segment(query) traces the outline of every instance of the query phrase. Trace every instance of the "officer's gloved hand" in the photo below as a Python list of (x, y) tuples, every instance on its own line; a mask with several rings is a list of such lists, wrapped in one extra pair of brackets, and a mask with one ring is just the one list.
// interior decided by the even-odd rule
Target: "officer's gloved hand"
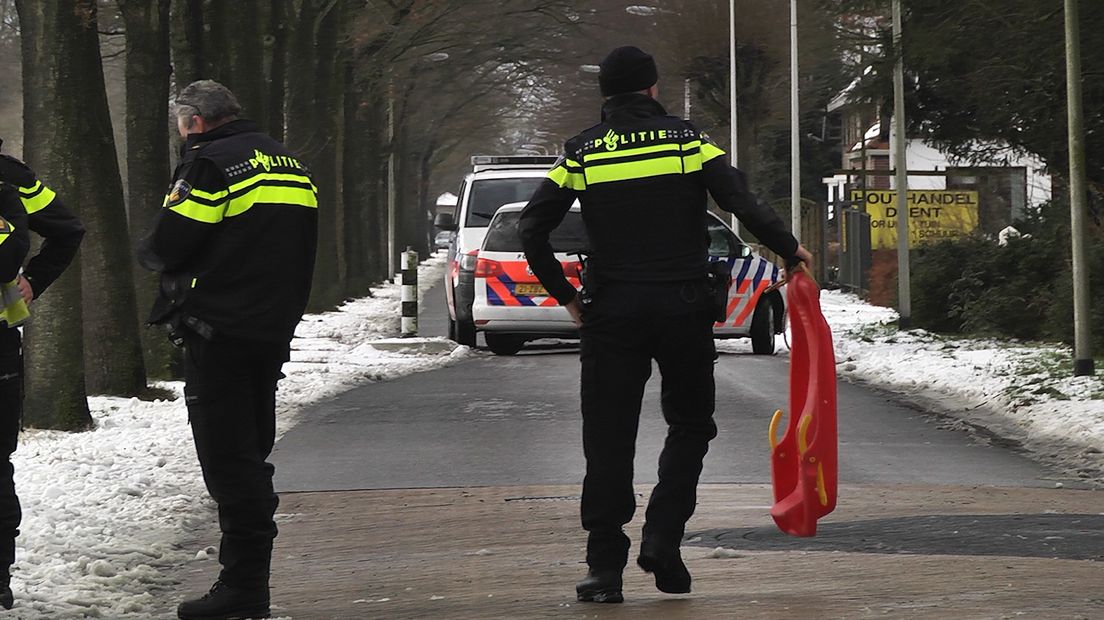
[(0, 154), (0, 181), (19, 187), (27, 188), (34, 185), (36, 178), (35, 173), (23, 162), (9, 155), (4, 154)]
[(811, 272), (812, 268), (812, 262), (813, 258), (810, 252), (803, 246), (799, 245), (795, 255), (785, 260), (786, 281), (793, 277), (794, 274), (804, 269)]

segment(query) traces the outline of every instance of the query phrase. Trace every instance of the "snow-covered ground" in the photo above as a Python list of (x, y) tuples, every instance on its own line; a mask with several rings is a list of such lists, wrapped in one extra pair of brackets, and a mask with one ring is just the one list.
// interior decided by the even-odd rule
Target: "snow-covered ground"
[[(950, 416), (956, 425), (975, 431), (979, 441), (999, 437), (1002, 444), (1020, 445), (1039, 459), (1092, 484), (1104, 486), (1104, 377), (1073, 377), (1071, 349), (1053, 344), (967, 339), (952, 339), (917, 329), (902, 333), (896, 329), (897, 313), (890, 309), (869, 305), (855, 296), (837, 291), (822, 291), (821, 308), (832, 329), (838, 373), (841, 378), (873, 385), (901, 395), (905, 399)], [(720, 350), (742, 350), (750, 348), (748, 341), (719, 341)], [(780, 354), (788, 354), (785, 346), (780, 343)]]
[[(190, 562), (205, 562), (212, 580), (218, 575), (213, 549), (204, 549), (218, 540), (198, 539), (197, 532), (214, 528), (214, 505), (207, 497), (196, 458), (183, 400), (145, 402), (134, 399), (95, 397), (88, 399), (97, 426), (93, 431), (75, 434), (45, 431), (25, 431), (13, 460), (24, 517), (12, 576), (17, 606), (6, 616), (21, 619), (165, 617), (184, 593), (174, 590), (170, 571)], [(373, 296), (348, 303), (337, 312), (307, 316), (300, 325), (279, 391), (278, 425), (281, 433), (291, 427), (304, 406), (363, 383), (388, 379), (453, 363), (467, 355), (469, 350), (440, 339), (394, 339), (399, 333), (400, 288), (392, 284), (373, 289)], [(439, 254), (422, 265), (419, 272), (420, 289), (427, 289), (441, 280), (445, 259)], [(180, 396), (182, 383), (160, 385)]]
[(864, 304), (854, 296), (825, 290), (822, 295), (822, 309), (834, 332), (837, 367), (842, 377), (876, 385), (902, 395), (907, 399), (952, 416), (962, 426), (983, 430), (979, 437), (995, 435), (1005, 443), (1019, 443), (1037, 458), (1096, 485), (1104, 484), (1104, 380), (1099, 373), (1096, 377), (1072, 377), (1072, 351), (1066, 346), (1040, 343), (948, 338), (921, 330), (897, 331), (895, 311)]
[[(97, 429), (79, 434), (34, 431), (25, 433), (15, 458), (16, 482), (25, 512), (13, 582), (17, 604), (9, 618), (159, 617), (169, 611), (182, 594), (174, 589), (170, 572), (192, 561), (216, 575), (211, 539), (199, 539), (198, 532), (213, 529), (213, 507), (203, 488), (182, 399), (154, 402), (98, 397), (89, 399)], [(1104, 382), (1099, 378), (1073, 379), (1068, 376), (1069, 351), (1057, 346), (950, 340), (917, 330), (902, 335), (887, 323), (897, 318), (893, 311), (870, 306), (849, 295), (825, 291), (822, 306), (835, 334), (837, 363), (842, 377), (877, 385), (936, 406), (967, 425), (981, 426), (1019, 442), (1040, 456), (1098, 482), (1104, 479)], [(278, 419), (281, 433), (292, 426), (304, 407), (362, 383), (388, 379), (453, 363), (470, 352), (442, 339), (394, 339), (399, 330), (399, 286), (388, 285), (374, 289), (372, 297), (347, 303), (337, 312), (304, 317), (280, 386)], [(439, 254), (420, 267), (419, 281), (423, 290), (439, 281), (445, 264)], [(748, 341), (719, 341), (719, 348), (749, 349)], [(181, 384), (164, 384), (165, 388), (180, 395)]]

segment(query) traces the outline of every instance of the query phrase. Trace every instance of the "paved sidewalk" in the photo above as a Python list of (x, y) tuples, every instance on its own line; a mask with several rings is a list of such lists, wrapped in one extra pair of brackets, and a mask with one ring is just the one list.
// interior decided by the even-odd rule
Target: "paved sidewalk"
[[(584, 537), (578, 525), (577, 486), (508, 487), (296, 493), (282, 495), (273, 579), (274, 615), (302, 619), (455, 619), (548, 618), (669, 619), (756, 618), (1104, 618), (1104, 492), (1079, 490), (877, 486), (841, 487), (839, 509), (822, 523), (818, 538), (796, 539), (778, 536), (768, 516), (770, 488), (760, 485), (704, 485), (683, 553), (694, 578), (694, 594), (673, 597), (656, 591), (650, 578), (632, 565), (625, 571), (625, 605), (578, 604), (572, 586), (584, 572)], [(201, 590), (213, 576), (214, 562), (190, 564), (189, 586)], [(642, 509), (629, 530), (636, 550)], [(638, 487), (640, 504), (650, 489)]]

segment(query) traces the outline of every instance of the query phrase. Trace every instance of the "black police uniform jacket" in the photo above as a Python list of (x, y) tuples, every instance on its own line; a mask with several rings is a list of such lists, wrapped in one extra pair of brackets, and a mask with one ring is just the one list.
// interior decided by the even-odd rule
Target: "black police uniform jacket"
[[(33, 170), (24, 163), (8, 155), (0, 155), (0, 181), (14, 192), (25, 213), (25, 229), (41, 237), (43, 241), (38, 250), (23, 267), (23, 278), (29, 282), (36, 298), (41, 296), (50, 285), (61, 275), (76, 256), (86, 230), (79, 218), (67, 208), (55, 192), (40, 181)], [(0, 277), (0, 281), (11, 281), (6, 277)]]
[(27, 218), (15, 187), (0, 182), (0, 287), (13, 281), (17, 276), (30, 246), (30, 242), (27, 226)]
[(560, 304), (569, 304), (577, 292), (567, 280), (547, 239), (577, 198), (590, 242), (589, 262), (603, 281), (647, 282), (684, 281), (703, 279), (708, 269), (707, 191), (722, 209), (736, 215), (763, 244), (786, 259), (794, 256), (799, 244), (772, 209), (758, 202), (749, 190), (743, 173), (729, 165), (724, 152), (689, 122), (669, 115), (657, 101), (640, 93), (612, 96), (602, 108), (602, 122), (566, 142), (564, 154), (521, 213), (518, 229), (531, 270)]
[(184, 324), (206, 337), (267, 341), (289, 341), (309, 299), (317, 242), (317, 192), (307, 168), (280, 143), (260, 132), (252, 121), (236, 120), (205, 133), (188, 136), (169, 192), (138, 257), (145, 267), (162, 273), (160, 292), (148, 322)]

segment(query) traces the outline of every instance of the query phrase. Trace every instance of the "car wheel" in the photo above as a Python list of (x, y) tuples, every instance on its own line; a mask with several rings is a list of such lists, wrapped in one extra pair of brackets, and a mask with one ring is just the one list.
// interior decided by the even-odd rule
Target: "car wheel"
[(750, 331), (753, 353), (759, 355), (773, 355), (776, 347), (775, 338), (774, 312), (770, 299), (764, 296), (759, 300), (753, 315)]
[(457, 341), (456, 322), (449, 316), (447, 324), (447, 338), (453, 341)]
[(525, 341), (519, 336), (486, 332), (485, 337), (488, 348), (497, 355), (503, 355), (508, 356), (517, 354), (522, 349)]
[(455, 341), (459, 344), (471, 347), (476, 346), (476, 330), (473, 322), (460, 320), (455, 322)]

